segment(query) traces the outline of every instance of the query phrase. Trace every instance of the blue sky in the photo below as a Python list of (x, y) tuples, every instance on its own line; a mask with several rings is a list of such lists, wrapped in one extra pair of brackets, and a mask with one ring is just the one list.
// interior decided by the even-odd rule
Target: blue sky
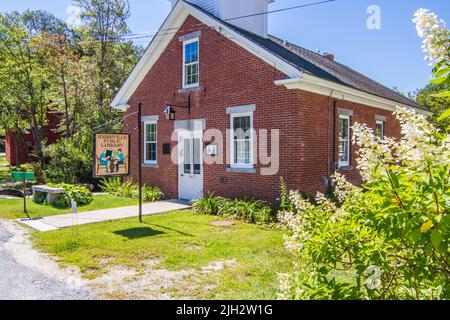
[[(415, 11), (419, 8), (426, 8), (433, 11), (450, 25), (450, 0), (337, 0), (336, 2), (269, 15), (269, 33), (315, 51), (328, 52), (335, 54), (337, 60), (392, 88), (397, 87), (404, 92), (412, 91), (425, 85), (430, 77), (431, 69), (423, 58), (420, 46), (421, 42), (416, 33), (412, 18)], [(129, 25), (133, 34), (157, 30), (170, 11), (170, 2), (166, 0), (130, 0), (131, 14)], [(0, 11), (5, 12), (14, 10), (39, 9), (46, 10), (65, 20), (69, 18), (67, 10), (72, 0), (0, 0)], [(377, 5), (381, 10), (381, 30), (369, 30), (365, 24), (368, 18), (367, 9), (371, 5)], [(277, 0), (270, 6), (270, 10), (278, 9), (313, 2), (317, 0)]]

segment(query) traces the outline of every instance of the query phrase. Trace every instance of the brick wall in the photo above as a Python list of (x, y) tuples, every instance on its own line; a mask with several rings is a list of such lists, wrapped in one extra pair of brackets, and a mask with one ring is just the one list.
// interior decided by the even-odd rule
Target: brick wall
[[(254, 129), (280, 129), (280, 169), (278, 174), (273, 176), (260, 176), (261, 164), (256, 165), (256, 174), (227, 173), (227, 165), (204, 165), (204, 193), (213, 192), (217, 195), (230, 196), (255, 197), (273, 201), (278, 197), (279, 180), (282, 175), (290, 188), (312, 193), (327, 189), (322, 179), (328, 175), (327, 144), (328, 97), (298, 90), (287, 90), (284, 86), (275, 86), (274, 81), (287, 78), (284, 74), (231, 41), (201, 23), (193, 17), (189, 17), (130, 99), (131, 108), (125, 121), (125, 130), (131, 134), (132, 143), (131, 150), (132, 173), (130, 178), (137, 182), (137, 115), (130, 115), (136, 112), (138, 101), (143, 103), (143, 116), (159, 116), (158, 127), (158, 168), (143, 168), (143, 175), (147, 184), (161, 187), (168, 198), (176, 198), (178, 194), (178, 173), (177, 166), (171, 162), (171, 155), (162, 155), (162, 144), (171, 142), (173, 149), (177, 143), (171, 139), (175, 123), (164, 120), (164, 107), (166, 103), (182, 105), (186, 102), (189, 93), (178, 91), (182, 86), (182, 44), (178, 37), (201, 29), (200, 44), (200, 89), (191, 92), (191, 115), (182, 109), (177, 109), (177, 120), (196, 119), (206, 119), (206, 129), (217, 128), (223, 132), (230, 127), (230, 116), (226, 114), (226, 108), (236, 106), (255, 104)], [(386, 130), (387, 135), (397, 130), (388, 112), (346, 102), (339, 102), (337, 106), (355, 110), (355, 121), (364, 121), (375, 127), (375, 115), (385, 115), (388, 119)], [(354, 181), (360, 181), (354, 169), (344, 172)]]

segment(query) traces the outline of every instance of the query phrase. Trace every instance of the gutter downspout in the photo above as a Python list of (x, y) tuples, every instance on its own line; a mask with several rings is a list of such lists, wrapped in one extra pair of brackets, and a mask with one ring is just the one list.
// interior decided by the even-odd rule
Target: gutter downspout
[(330, 135), (331, 125), (331, 116), (332, 102), (332, 98), (334, 91), (335, 90), (331, 90), (331, 93), (328, 100), (328, 115), (327, 134), (327, 179), (328, 179), (327, 183), (329, 187), (331, 185), (330, 180), (331, 182), (331, 168), (332, 164), (330, 160), (331, 158), (330, 154), (331, 148), (330, 143), (330, 139), (331, 133)]
[(335, 99), (333, 102), (333, 136), (332, 134), (333, 140), (333, 154), (331, 166), (332, 167), (331, 171), (333, 175), (336, 171), (336, 153), (337, 147), (336, 143), (337, 137), (336, 133), (337, 127), (336, 114), (337, 116), (337, 103), (338, 103)]

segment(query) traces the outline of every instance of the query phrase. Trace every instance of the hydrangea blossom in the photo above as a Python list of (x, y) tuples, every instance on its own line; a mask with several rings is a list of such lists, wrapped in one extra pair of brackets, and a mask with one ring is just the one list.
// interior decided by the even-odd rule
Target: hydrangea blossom
[(417, 33), (423, 40), (422, 50), (426, 53), (425, 59), (431, 61), (439, 61), (448, 56), (448, 54), (450, 47), (449, 37), (450, 35), (443, 20), (439, 20), (436, 14), (426, 9), (420, 9), (415, 13), (413, 21), (416, 25)]

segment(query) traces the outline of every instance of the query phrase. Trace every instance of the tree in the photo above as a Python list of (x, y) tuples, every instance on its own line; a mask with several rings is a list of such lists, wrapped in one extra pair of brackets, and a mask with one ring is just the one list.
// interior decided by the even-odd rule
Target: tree
[(413, 99), (417, 101), (420, 104), (430, 109), (433, 113), (429, 120), (444, 132), (448, 131), (450, 128), (450, 119), (442, 119), (441, 121), (437, 121), (439, 120), (444, 112), (450, 107), (450, 97), (446, 97), (438, 98), (433, 95), (446, 89), (446, 85), (429, 84), (423, 89), (417, 91), (414, 95)]
[(98, 108), (104, 108), (110, 101), (115, 88), (114, 84), (117, 77), (115, 73), (117, 64), (115, 57), (121, 59), (116, 53), (117, 46), (120, 45), (121, 37), (129, 31), (126, 21), (130, 17), (129, 5), (128, 1), (122, 0), (75, 0), (75, 4), (82, 8), (81, 18), (85, 23), (86, 32), (85, 36), (89, 39), (90, 48), (94, 51), (96, 56), (97, 72), (96, 78), (97, 82), (97, 104)]
[[(120, 88), (137, 62), (142, 49), (136, 46), (130, 41), (122, 41), (122, 36), (129, 31), (125, 21), (129, 16), (129, 6), (126, 0), (78, 0), (74, 2), (82, 8), (83, 25), (75, 29), (70, 28), (62, 21), (45, 11), (28, 11), (22, 14), (14, 12), (0, 16), (0, 79), (2, 83), (0, 89), (7, 92), (0, 97), (0, 111), (2, 115), (12, 114), (0, 122), (19, 139), (25, 127), (30, 127), (34, 136), (36, 157), (40, 162), (44, 162), (44, 153), (57, 157), (57, 153), (67, 145), (74, 146), (78, 154), (83, 152), (89, 156), (92, 152), (92, 143), (88, 143), (92, 138), (92, 134), (97, 131), (113, 132), (121, 130), (121, 112), (109, 108), (109, 103)], [(61, 122), (57, 132), (64, 133), (66, 140), (61, 141), (61, 148), (44, 150), (47, 119), (47, 112), (57, 112), (64, 116), (65, 121)], [(85, 170), (81, 178), (85, 181), (90, 174), (89, 165), (80, 165), (80, 171)], [(58, 167), (54, 165), (50, 169)]]
[(2, 73), (0, 73), (0, 128), (2, 128), (2, 134), (10, 133), (14, 141), (15, 151), (15, 157), (18, 165), (22, 162), (20, 154), (20, 146), (22, 134), (27, 126), (24, 115), (27, 111), (21, 103), (14, 103), (14, 100), (11, 95), (11, 90), (7, 86), (5, 81), (4, 81)]
[(26, 107), (26, 113), (20, 114), (24, 119), (29, 120), (32, 126), (33, 134), (36, 144), (36, 152), (39, 158), (42, 154), (42, 115), (45, 111), (44, 101), (45, 99), (44, 94), (47, 88), (47, 83), (44, 70), (41, 66), (34, 44), (36, 43), (36, 36), (28, 31), (21, 18), (17, 12), (13, 14), (2, 16), (0, 22), (0, 72), (4, 86), (8, 87), (10, 91), (8, 104), (16, 106), (21, 104)]

